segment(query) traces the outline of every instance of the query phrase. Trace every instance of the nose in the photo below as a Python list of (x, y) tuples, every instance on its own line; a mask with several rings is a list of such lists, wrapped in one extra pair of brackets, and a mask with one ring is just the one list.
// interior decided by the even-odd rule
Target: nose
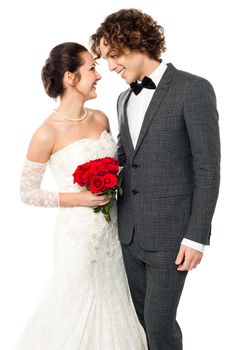
[(115, 62), (112, 60), (108, 60), (108, 66), (110, 71), (114, 71), (115, 70), (117, 66)]
[(102, 77), (96, 70), (96, 79), (97, 81), (101, 79), (102, 79)]

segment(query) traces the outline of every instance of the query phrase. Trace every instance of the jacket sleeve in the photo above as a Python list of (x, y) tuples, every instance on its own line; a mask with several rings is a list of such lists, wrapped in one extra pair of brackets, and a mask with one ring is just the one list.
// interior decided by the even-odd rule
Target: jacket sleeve
[(186, 229), (185, 238), (204, 244), (209, 244), (211, 229), (211, 223), (215, 208), (219, 190), (220, 174), (220, 146), (218, 120), (218, 114), (216, 106), (216, 100), (214, 91), (210, 83), (204, 79), (200, 78), (195, 80), (186, 93), (184, 105), (184, 113), (185, 123), (190, 143), (193, 162), (194, 178), (194, 190), (192, 204), (191, 216)]

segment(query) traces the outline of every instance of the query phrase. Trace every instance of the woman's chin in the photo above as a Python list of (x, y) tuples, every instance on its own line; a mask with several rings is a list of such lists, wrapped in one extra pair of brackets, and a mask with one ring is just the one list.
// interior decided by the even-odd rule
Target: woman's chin
[(85, 101), (89, 100), (94, 99), (97, 97), (97, 93), (95, 91), (93, 92), (87, 96), (85, 97)]
[(97, 96), (97, 94), (95, 90), (93, 90), (90, 95), (90, 99), (95, 99)]

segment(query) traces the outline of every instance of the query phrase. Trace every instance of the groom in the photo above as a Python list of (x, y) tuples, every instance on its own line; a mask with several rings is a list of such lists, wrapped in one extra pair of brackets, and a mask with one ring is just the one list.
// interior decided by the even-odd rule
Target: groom
[(130, 85), (129, 89), (120, 94), (118, 101), (119, 131), (118, 144), (118, 154), (120, 162), (124, 167), (122, 172), (124, 193), (118, 202), (119, 233), (128, 280), (134, 304), (140, 321), (146, 332), (150, 350), (182, 350), (182, 334), (176, 319), (176, 312), (187, 272), (195, 267), (200, 263), (205, 245), (209, 245), (211, 230), (211, 222), (218, 196), (220, 152), (218, 124), (215, 95), (211, 84), (203, 78), (178, 70), (171, 64), (167, 64), (159, 58), (165, 50), (165, 42), (163, 30), (150, 16), (134, 9), (124, 9), (108, 16), (92, 37), (92, 50), (97, 56), (106, 59), (110, 70), (117, 73)]

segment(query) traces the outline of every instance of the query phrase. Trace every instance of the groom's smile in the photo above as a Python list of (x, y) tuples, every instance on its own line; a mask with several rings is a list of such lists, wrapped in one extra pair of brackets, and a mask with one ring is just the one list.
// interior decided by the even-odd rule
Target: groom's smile
[(144, 53), (136, 51), (131, 51), (128, 49), (126, 49), (121, 53), (116, 49), (111, 48), (102, 38), (100, 41), (99, 50), (100, 48), (101, 57), (106, 60), (107, 60), (108, 64), (109, 70), (113, 72), (113, 71), (117, 73), (129, 84), (136, 80), (143, 80), (144, 76), (149, 74), (153, 71), (155, 67), (151, 68), (150, 60)]

